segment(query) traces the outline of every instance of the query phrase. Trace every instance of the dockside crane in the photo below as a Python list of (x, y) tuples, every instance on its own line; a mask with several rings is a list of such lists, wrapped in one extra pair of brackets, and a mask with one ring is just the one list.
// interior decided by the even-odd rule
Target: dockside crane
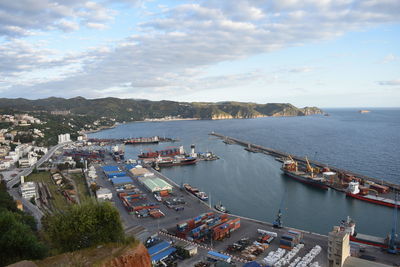
[(284, 205), (284, 202), (287, 190), (285, 190), (284, 194), (283, 194), (279, 209), (275, 220), (273, 223), (273, 227), (276, 228), (282, 228), (283, 226), (282, 218)]
[(397, 214), (398, 209), (396, 208), (398, 208), (397, 204), (398, 194), (399, 193), (395, 192), (395, 207), (393, 211), (393, 224), (391, 234), (389, 238), (389, 245), (387, 251), (387, 252), (391, 254), (395, 254), (399, 253), (398, 248), (398, 243), (400, 243), (397, 232), (397, 223), (398, 212)]
[(307, 172), (310, 172), (311, 173), (311, 177), (315, 176), (314, 175), (314, 169), (311, 165), (307, 157), (305, 157), (307, 165)]

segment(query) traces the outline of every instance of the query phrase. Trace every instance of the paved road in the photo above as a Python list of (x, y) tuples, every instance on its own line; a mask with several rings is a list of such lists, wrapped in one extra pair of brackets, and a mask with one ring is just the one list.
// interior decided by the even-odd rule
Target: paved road
[(59, 144), (50, 148), (50, 149), (43, 157), (39, 159), (35, 165), (28, 168), (25, 168), (22, 172), (18, 173), (16, 177), (15, 177), (11, 180), (7, 182), (7, 187), (10, 188), (11, 188), (20, 182), (20, 177), (23, 176), (27, 176), (32, 173), (32, 172), (35, 167), (37, 168), (39, 167), (45, 162), (60, 148), (66, 145), (74, 143), (72, 142), (67, 142), (65, 143)]
[(72, 142), (66, 142), (68, 143), (63, 143), (52, 147), (41, 159), (39, 159), (35, 166), (28, 168), (23, 169), (23, 171), (18, 173), (16, 177), (7, 182), (8, 191), (12, 197), (16, 200), (20, 200), (24, 206), (36, 220), (38, 229), (42, 228), (41, 227), (41, 218), (45, 215), (37, 206), (32, 204), (29, 200), (22, 198), (19, 192), (18, 188), (13, 188), (16, 184), (20, 182), (21, 176), (27, 176), (32, 173), (32, 172), (35, 167), (39, 167), (45, 162), (50, 159), (51, 156), (60, 148), (66, 145), (74, 143)]

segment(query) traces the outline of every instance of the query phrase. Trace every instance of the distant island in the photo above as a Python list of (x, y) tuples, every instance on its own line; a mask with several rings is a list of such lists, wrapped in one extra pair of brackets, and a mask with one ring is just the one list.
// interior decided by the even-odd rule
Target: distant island
[[(43, 99), (31, 100), (20, 98), (14, 99), (0, 98), (0, 125), (4, 133), (16, 136), (18, 140), (35, 141), (40, 144), (47, 145), (57, 143), (57, 135), (70, 132), (72, 140), (82, 133), (92, 132), (116, 126), (121, 123), (140, 121), (150, 121), (195, 120), (243, 119), (265, 117), (294, 116), (304, 116), (325, 113), (317, 107), (309, 107), (299, 108), (287, 103), (272, 103), (262, 104), (243, 102), (192, 102), (156, 101), (133, 99), (121, 99), (112, 97), (95, 99), (89, 99), (78, 97), (68, 99), (51, 97)], [(36, 138), (34, 134), (40, 132), (41, 136)], [(29, 120), (23, 118), (34, 118)]]
[(368, 113), (371, 111), (369, 110), (360, 110), (357, 112), (362, 113)]

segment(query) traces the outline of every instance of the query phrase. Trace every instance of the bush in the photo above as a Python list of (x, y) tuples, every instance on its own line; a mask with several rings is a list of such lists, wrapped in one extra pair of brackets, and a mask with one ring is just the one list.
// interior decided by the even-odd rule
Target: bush
[(118, 211), (107, 202), (101, 203), (88, 202), (81, 205), (72, 205), (67, 211), (53, 214), (43, 219), (43, 224), (45, 233), (54, 248), (61, 252), (73, 251), (97, 245), (102, 243), (113, 242), (121, 242), (125, 241), (124, 234)]
[(31, 228), (21, 219), (23, 215), (2, 209), (0, 209), (0, 227), (1, 231), (0, 240), (0, 266), (5, 266), (18, 261), (29, 259), (38, 259), (42, 258), (46, 255), (47, 251), (46, 247), (41, 243), (38, 240)]

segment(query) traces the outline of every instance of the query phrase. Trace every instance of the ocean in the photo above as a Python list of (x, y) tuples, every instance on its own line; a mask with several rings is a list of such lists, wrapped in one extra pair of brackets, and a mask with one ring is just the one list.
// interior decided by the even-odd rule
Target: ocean
[(156, 145), (126, 146), (126, 158), (136, 158), (141, 151), (153, 150), (182, 145), (189, 151), (191, 143), (196, 146), (196, 151), (204, 152), (211, 151), (219, 156), (220, 160), (199, 163), (190, 166), (174, 167), (162, 169), (162, 173), (179, 184), (188, 182), (209, 194), (213, 204), (221, 201), (232, 213), (272, 223), (278, 210), (282, 205), (284, 225), (322, 234), (326, 234), (343, 219), (350, 215), (356, 222), (356, 230), (361, 233), (382, 236), (386, 236), (391, 230), (393, 219), (393, 209), (364, 202), (359, 200), (346, 198), (345, 194), (332, 190), (325, 191), (305, 185), (283, 175), (280, 169), (281, 163), (267, 155), (247, 152), (241, 146), (224, 144), (221, 139), (208, 135), (212, 131), (299, 156), (306, 156), (310, 159), (314, 160), (376, 178), (400, 184), (400, 109), (368, 109), (372, 112), (362, 114), (356, 109), (326, 109), (330, 116), (317, 115), (300, 117), (269, 117), (253, 119), (178, 121), (156, 122), (138, 122), (123, 124), (117, 127), (90, 134), (90, 137), (107, 138), (124, 138), (156, 135), (177, 138), (181, 141), (174, 143), (163, 143)]

